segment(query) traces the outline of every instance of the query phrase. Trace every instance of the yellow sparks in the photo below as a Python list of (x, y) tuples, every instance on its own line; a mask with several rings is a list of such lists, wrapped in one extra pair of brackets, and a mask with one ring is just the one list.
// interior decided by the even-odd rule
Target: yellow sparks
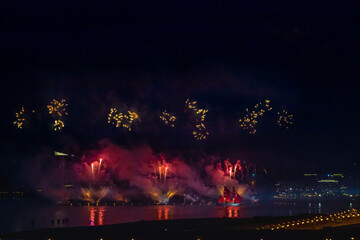
[(196, 108), (197, 101), (190, 101), (188, 98), (185, 103), (185, 108), (188, 109), (196, 109), (197, 107)]
[(174, 123), (176, 119), (177, 118), (173, 115), (169, 113), (165, 110), (162, 113), (162, 115), (160, 115), (160, 119), (162, 120), (165, 125), (172, 127), (174, 127)]
[(197, 107), (197, 101), (190, 101), (188, 98), (185, 103), (185, 109), (193, 111), (194, 114), (196, 118), (196, 122), (201, 122), (205, 121), (205, 118), (208, 111), (207, 109), (201, 109)]
[(168, 200), (170, 200), (176, 193), (176, 191), (169, 190), (166, 195), (167, 195)]
[(197, 101), (190, 101), (188, 98), (185, 103), (185, 107), (187, 110), (191, 110), (194, 113), (195, 117), (195, 128), (192, 133), (193, 133), (194, 138), (197, 140), (202, 140), (206, 139), (209, 134), (208, 130), (207, 132), (206, 130), (205, 123), (204, 125), (206, 115), (208, 111), (207, 109), (202, 109), (197, 107)]
[(217, 188), (221, 196), (224, 196), (224, 186), (221, 186), (217, 185)]
[(286, 129), (290, 129), (289, 128), (293, 123), (293, 118), (294, 116), (289, 114), (286, 110), (283, 109), (281, 112), (278, 112), (278, 118), (277, 122), (278, 126), (283, 127), (285, 127)]
[(248, 110), (250, 109), (246, 108), (246, 114), (243, 118), (239, 119), (240, 127), (247, 131), (251, 134), (255, 134), (257, 130), (256, 131), (256, 127), (258, 123), (258, 118), (264, 115), (265, 112), (268, 111), (272, 110), (272, 107), (270, 107), (270, 100), (265, 100), (264, 103), (261, 102), (257, 104), (254, 106), (254, 110), (250, 111)]
[(62, 128), (64, 127), (64, 122), (61, 120), (55, 120), (53, 124), (53, 128), (55, 131), (59, 131), (63, 129)]
[(117, 127), (121, 127), (127, 128), (130, 132), (132, 129), (133, 122), (139, 118), (138, 114), (136, 112), (128, 111), (127, 114), (126, 114), (119, 112), (118, 111), (116, 108), (112, 108), (111, 107), (110, 112), (108, 115), (108, 123), (111, 124), (115, 125)]
[(65, 116), (68, 115), (66, 108), (67, 108), (68, 104), (67, 104), (65, 99), (63, 99), (60, 101), (53, 99), (47, 107), (50, 115), (53, 115), (54, 118), (60, 118)]
[(196, 140), (202, 140), (206, 139), (206, 138), (209, 134), (209, 133), (206, 129), (205, 125), (202, 123), (195, 125), (195, 130), (193, 131), (193, 135)]
[(63, 118), (68, 115), (67, 108), (68, 104), (67, 104), (65, 99), (63, 99), (60, 101), (53, 99), (47, 107), (48, 110), (50, 115), (54, 118), (54, 122), (52, 125), (54, 131), (58, 131), (62, 129), (64, 126)]
[(23, 129), (24, 125), (26, 121), (25, 112), (24, 108), (22, 107), (20, 111), (15, 113), (16, 119), (13, 123), (17, 128), (22, 129)]
[(204, 122), (202, 121), (205, 121), (206, 113), (209, 111), (205, 109), (197, 109), (196, 114), (198, 117), (199, 115), (200, 121)]

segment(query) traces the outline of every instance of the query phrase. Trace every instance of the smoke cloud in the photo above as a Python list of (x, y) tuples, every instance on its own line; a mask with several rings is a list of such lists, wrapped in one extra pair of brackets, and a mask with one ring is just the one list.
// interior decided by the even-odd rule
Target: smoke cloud
[(165, 154), (156, 154), (149, 146), (144, 145), (133, 148), (125, 148), (106, 140), (101, 140), (98, 148), (84, 152), (81, 159), (67, 157), (57, 158), (45, 150), (38, 154), (30, 164), (26, 165), (26, 177), (33, 185), (43, 190), (42, 194), (49, 198), (57, 201), (72, 200), (81, 200), (94, 203), (101, 200), (132, 201), (144, 201), (150, 199), (158, 203), (166, 203), (173, 198), (186, 199), (192, 202), (205, 201), (216, 201), (219, 196), (224, 185), (228, 187), (235, 187), (238, 193), (246, 198), (250, 198), (251, 194), (248, 185), (240, 181), (249, 170), (245, 171), (240, 165), (240, 161), (237, 162), (239, 168), (237, 172), (233, 170), (233, 176), (229, 175), (227, 170), (229, 163), (227, 160), (224, 169), (222, 163), (213, 156), (203, 159), (203, 167), (190, 165), (181, 156), (170, 157)]

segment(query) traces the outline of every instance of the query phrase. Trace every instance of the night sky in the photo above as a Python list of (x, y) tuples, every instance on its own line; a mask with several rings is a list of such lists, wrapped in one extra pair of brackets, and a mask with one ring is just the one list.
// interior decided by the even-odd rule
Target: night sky
[[(360, 4), (355, 1), (334, 3), (330, 1), (280, 1), (276, 3), (264, 1), (130, 1), (113, 3), (100, 1), (25, 1), (1, 1), (0, 6), (1, 107), (0, 170), (0, 187), (16, 185), (21, 179), (18, 169), (43, 149), (65, 151), (77, 154), (96, 147), (99, 140), (106, 139), (125, 147), (148, 145), (155, 151), (184, 156), (189, 163), (195, 162), (204, 154), (217, 154), (223, 158), (240, 159), (255, 163), (268, 169), (275, 178), (286, 179), (300, 175), (307, 171), (345, 171), (359, 160), (359, 113), (358, 94), (360, 43)], [(184, 112), (184, 104), (187, 98), (197, 100), (199, 107), (210, 109), (206, 119), (210, 135), (204, 142), (193, 140), (188, 116)], [(273, 111), (260, 120), (257, 134), (251, 136), (239, 127), (238, 120), (248, 108), (265, 99), (271, 100)], [(141, 119), (132, 132), (106, 124), (110, 107), (138, 110)], [(63, 131), (55, 132), (50, 129), (50, 119), (45, 106), (53, 99), (65, 98), (69, 104), (69, 114)], [(19, 130), (12, 123), (20, 107), (36, 111), (34, 119), (25, 130)], [(276, 112), (283, 108), (295, 116), (294, 125), (288, 130), (276, 126)], [(165, 109), (179, 117), (174, 129), (168, 129), (162, 125), (158, 115)]]

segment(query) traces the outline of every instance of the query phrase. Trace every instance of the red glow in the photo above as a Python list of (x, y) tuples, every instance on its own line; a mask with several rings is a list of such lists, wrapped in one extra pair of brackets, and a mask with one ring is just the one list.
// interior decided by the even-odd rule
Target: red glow
[(101, 225), (105, 224), (104, 223), (104, 213), (105, 211), (104, 207), (90, 207), (90, 226)]
[(103, 225), (104, 219), (104, 209), (105, 208), (101, 207), (99, 209), (99, 224), (97, 225)]
[(235, 191), (235, 187), (233, 187), (233, 191), (231, 192), (225, 185), (224, 187), (223, 196), (220, 196), (218, 202), (219, 203), (238, 203), (242, 202), (243, 198)]
[(239, 213), (241, 209), (240, 207), (227, 207), (226, 210), (226, 217), (231, 218), (237, 218), (239, 217)]
[(168, 220), (169, 218), (169, 212), (170, 208), (166, 206), (162, 207), (159, 207), (158, 210), (158, 220)]
[(93, 226), (95, 225), (95, 210), (92, 206), (92, 208), (90, 208), (90, 225)]

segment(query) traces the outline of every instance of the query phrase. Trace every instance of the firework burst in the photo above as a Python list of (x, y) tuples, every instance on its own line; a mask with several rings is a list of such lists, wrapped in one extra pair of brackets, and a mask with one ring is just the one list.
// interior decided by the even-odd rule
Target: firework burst
[(197, 101), (190, 101), (188, 98), (185, 103), (185, 109), (192, 110), (196, 110), (197, 108)]
[(15, 115), (16, 119), (13, 123), (17, 128), (22, 129), (23, 129), (24, 126), (26, 121), (25, 111), (23, 107), (22, 107), (19, 112), (16, 112)]
[(61, 120), (55, 120), (52, 126), (53, 126), (54, 131), (58, 131), (63, 130), (61, 129), (65, 127), (63, 126), (65, 126), (63, 121)]
[(171, 165), (170, 164), (166, 162), (165, 158), (162, 156), (161, 155), (161, 160), (154, 162), (151, 163), (151, 168), (153, 172), (149, 174), (151, 175), (160, 182), (166, 182), (166, 180), (169, 175), (171, 169)]
[(247, 107), (245, 116), (243, 118), (239, 119), (240, 127), (249, 132), (249, 134), (255, 134), (257, 130), (256, 128), (258, 123), (258, 119), (263, 116), (265, 112), (272, 110), (272, 107), (270, 107), (270, 100), (265, 100), (264, 103), (261, 102), (255, 105), (253, 109), (253, 110), (250, 111)]
[(135, 120), (139, 119), (139, 117), (137, 113), (136, 112), (128, 111), (127, 114), (126, 114), (119, 112), (116, 108), (112, 108), (111, 107), (110, 112), (108, 115), (108, 123), (111, 124), (115, 125), (117, 127), (123, 127), (127, 129), (130, 131), (132, 130), (132, 126)]
[(286, 127), (284, 128), (289, 129), (292, 124), (293, 124), (293, 120), (294, 116), (290, 114), (285, 110), (284, 109), (280, 112), (278, 112), (278, 118), (277, 122), (278, 126), (282, 127)]
[(209, 133), (206, 129), (205, 125), (202, 123), (195, 125), (195, 130), (193, 131), (193, 135), (196, 140), (202, 140), (206, 139), (206, 138), (209, 134)]
[(63, 119), (64, 117), (68, 115), (67, 109), (68, 105), (65, 99), (63, 99), (60, 101), (53, 99), (47, 107), (49, 115), (50, 114), (54, 119), (54, 123), (53, 121), (52, 127), (54, 131), (59, 131), (63, 129), (65, 125)]
[(206, 130), (205, 121), (206, 115), (208, 111), (207, 109), (202, 109), (197, 107), (197, 101), (190, 101), (188, 98), (185, 103), (185, 110), (188, 111), (192, 111), (195, 117), (195, 122), (194, 120), (195, 126), (193, 132), (192, 132), (195, 139), (198, 140), (205, 140), (209, 134), (210, 133)]
[(47, 107), (48, 110), (50, 115), (51, 115), (56, 119), (61, 118), (68, 115), (67, 109), (68, 105), (65, 99), (63, 99), (60, 101), (53, 99)]
[(204, 122), (205, 120), (206, 115), (208, 111), (207, 109), (202, 109), (197, 107), (197, 101), (190, 101), (188, 98), (185, 103), (185, 111), (190, 111), (194, 114), (196, 119), (194, 120), (197, 122)]
[(174, 127), (174, 123), (176, 119), (177, 118), (173, 115), (169, 113), (165, 110), (164, 110), (160, 116), (160, 118), (166, 126)]

